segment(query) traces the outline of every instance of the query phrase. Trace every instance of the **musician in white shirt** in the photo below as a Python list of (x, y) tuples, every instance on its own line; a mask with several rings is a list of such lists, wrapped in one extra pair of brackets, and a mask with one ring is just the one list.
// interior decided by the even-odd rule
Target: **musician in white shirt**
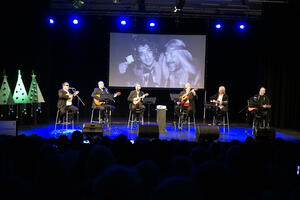
[(220, 86), (218, 91), (219, 92), (214, 95), (210, 97), (210, 102), (215, 105), (215, 108), (214, 113), (217, 123), (219, 123), (222, 119), (223, 115), (228, 111), (228, 103), (229, 99), (228, 95), (225, 92), (226, 90), (224, 86)]
[(136, 119), (136, 109), (140, 109), (141, 110), (140, 112), (139, 119), (141, 122), (145, 107), (142, 103), (142, 101), (145, 96), (144, 92), (142, 91), (141, 90), (141, 86), (140, 84), (136, 84), (135, 86), (135, 90), (131, 91), (128, 97), (128, 101), (130, 102), (130, 108), (132, 112), (133, 118)]

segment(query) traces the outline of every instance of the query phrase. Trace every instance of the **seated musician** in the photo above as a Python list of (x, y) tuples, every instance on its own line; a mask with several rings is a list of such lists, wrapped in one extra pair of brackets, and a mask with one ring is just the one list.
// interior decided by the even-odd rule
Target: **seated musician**
[[(186, 83), (185, 86), (184, 90), (180, 92), (179, 97), (177, 104), (176, 106), (175, 104), (175, 112), (178, 117), (179, 117), (181, 122), (183, 122), (187, 119), (184, 118), (187, 117), (192, 111), (194, 114), (195, 110), (195, 99), (199, 98), (198, 97), (196, 93), (196, 90), (199, 88), (192, 89), (190, 83)], [(185, 112), (188, 115), (184, 115)]]
[(61, 122), (60, 117), (61, 119), (61, 116), (65, 115), (66, 111), (68, 111), (68, 120), (73, 120), (74, 115), (78, 110), (78, 108), (73, 105), (72, 106), (72, 101), (75, 96), (80, 92), (78, 91), (72, 93), (69, 88), (69, 84), (68, 82), (64, 82), (63, 84), (62, 82), (62, 90), (61, 88), (58, 92), (58, 99), (57, 106), (60, 112), (60, 114), (58, 122), (59, 123)]
[[(263, 87), (261, 87), (259, 91), (259, 94), (257, 94), (249, 100), (248, 110), (253, 114), (254, 122), (255, 122), (255, 126), (269, 126), (270, 116), (270, 107), (271, 109), (270, 101), (269, 97), (264, 93), (266, 93), (266, 89)], [(265, 124), (262, 124), (262, 121), (265, 120)], [(260, 119), (262, 120), (257, 120)]]
[(115, 97), (119, 94), (110, 94), (110, 93), (106, 87), (105, 88), (104, 83), (103, 81), (99, 81), (98, 84), (98, 88), (95, 88), (91, 96), (95, 99), (94, 100), (92, 104), (92, 108), (95, 109), (100, 109), (100, 116), (103, 121), (104, 121), (104, 118), (107, 118), (107, 112), (104, 111), (106, 111), (108, 107), (112, 107), (110, 104), (110, 100), (106, 97), (111, 96)]
[(226, 112), (228, 111), (228, 106), (229, 98), (225, 91), (226, 90), (224, 86), (220, 86), (218, 91), (219, 92), (214, 95), (210, 97), (210, 104), (211, 102), (214, 106), (213, 113), (217, 124), (220, 124), (225, 113)]
[(128, 101), (130, 102), (130, 109), (132, 113), (133, 117), (133, 119), (136, 119), (136, 109), (140, 109), (141, 111), (139, 116), (139, 120), (141, 123), (144, 112), (145, 107), (142, 103), (143, 98), (149, 94), (146, 93), (145, 95), (143, 91), (141, 91), (141, 85), (136, 83), (135, 90), (131, 91), (128, 97)]

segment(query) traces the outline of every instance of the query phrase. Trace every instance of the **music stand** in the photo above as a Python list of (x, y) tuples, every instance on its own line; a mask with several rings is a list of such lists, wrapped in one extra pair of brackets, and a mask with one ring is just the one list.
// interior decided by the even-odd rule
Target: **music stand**
[(148, 105), (148, 125), (150, 121), (149, 118), (150, 120), (150, 106), (151, 104), (155, 104), (156, 100), (156, 97), (145, 97), (143, 101), (143, 103)]
[(169, 94), (170, 96), (171, 101), (174, 103), (174, 114), (173, 119), (174, 129), (176, 126), (176, 120), (177, 122), (176, 117), (175, 106), (176, 104), (179, 100), (180, 95), (176, 93), (171, 93)]
[(175, 93), (171, 93), (169, 94), (171, 99), (175, 104), (177, 101), (178, 101), (180, 96), (178, 95), (180, 94)]
[(100, 101), (101, 101), (105, 102), (107, 106), (106, 107), (105, 111), (108, 112), (108, 117), (107, 121), (108, 119), (106, 126), (107, 124), (107, 127), (110, 131), (111, 117), (111, 113), (112, 107), (114, 110), (115, 106), (111, 105), (110, 106), (111, 102), (115, 102), (114, 98), (113, 100), (113, 95), (111, 94), (105, 94), (105, 93), (100, 96)]

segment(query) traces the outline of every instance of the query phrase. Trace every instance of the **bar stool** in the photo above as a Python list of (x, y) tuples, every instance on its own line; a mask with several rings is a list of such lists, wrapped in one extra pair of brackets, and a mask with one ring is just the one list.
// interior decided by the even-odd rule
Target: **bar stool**
[[(142, 116), (142, 120), (140, 121), (133, 118), (134, 116), (131, 110), (132, 109), (130, 109), (128, 121), (128, 126), (126, 127), (129, 127), (129, 124), (131, 128), (132, 126), (135, 122), (139, 124), (142, 124), (143, 126), (144, 122), (144, 116)], [(140, 115), (142, 110), (143, 109), (138, 109), (137, 107), (136, 112), (136, 114)]]
[[(192, 116), (185, 110), (184, 110), (180, 112), (182, 116), (183, 119), (187, 119), (186, 118), (188, 119), (186, 123), (187, 123), (188, 127), (188, 130), (190, 130), (190, 127), (193, 123), (193, 125), (196, 130), (196, 125), (195, 114), (196, 113), (192, 112)], [(178, 120), (178, 129), (182, 129), (183, 124), (184, 126), (184, 121), (181, 120), (181, 117), (179, 117)], [(193, 118), (193, 122), (191, 122), (191, 117)]]
[[(229, 124), (230, 119), (229, 121), (229, 116), (228, 111), (224, 111), (224, 113), (222, 117), (222, 124), (220, 124), (224, 127), (222, 128), (226, 128), (227, 127), (229, 131), (230, 122)], [(213, 125), (216, 125), (216, 117), (214, 114), (213, 119)]]
[[(101, 110), (98, 108), (93, 108), (92, 110), (90, 123), (97, 123), (105, 125), (107, 129), (110, 129), (111, 125), (111, 116), (112, 110), (110, 109), (114, 108), (113, 106), (109, 106), (104, 109), (106, 110), (102, 110), (102, 112), (105, 112), (105, 116), (103, 121), (101, 118)], [(98, 119), (96, 122), (94, 119), (94, 110), (97, 109), (98, 109)]]
[(267, 123), (267, 121), (265, 117), (259, 115), (255, 115), (253, 118), (252, 127), (252, 135), (254, 135), (254, 132), (255, 134), (257, 128), (264, 128), (269, 127), (269, 123)]
[(74, 129), (74, 119), (71, 120), (71, 122), (69, 122), (69, 113), (68, 109), (63, 117), (63, 121), (60, 123), (58, 123), (59, 119), (60, 111), (58, 108), (57, 112), (55, 124), (55, 130), (57, 129), (57, 125), (59, 124), (63, 126), (62, 127), (63, 129), (65, 125), (65, 129), (68, 129), (68, 126), (71, 125), (72, 125), (72, 129)]
[[(101, 110), (97, 108), (93, 108), (92, 111), (91, 116), (90, 123), (99, 123), (100, 125), (101, 121)], [(94, 118), (94, 110), (97, 109), (98, 109), (98, 120), (96, 121), (92, 118)]]

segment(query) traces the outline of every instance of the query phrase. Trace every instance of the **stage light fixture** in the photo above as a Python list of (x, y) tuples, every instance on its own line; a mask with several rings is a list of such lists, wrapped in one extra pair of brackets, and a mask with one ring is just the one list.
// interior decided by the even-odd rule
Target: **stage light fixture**
[(173, 12), (179, 12), (183, 9), (185, 2), (185, 0), (177, 0), (176, 3), (176, 4), (173, 9)]
[(74, 18), (72, 21), (73, 24), (76, 25), (79, 23), (78, 19)]
[(121, 20), (120, 24), (124, 26), (128, 23), (124, 20)]
[(72, 0), (72, 5), (73, 3), (74, 8), (80, 8), (85, 2), (81, 0)]
[(149, 25), (151, 27), (155, 27), (156, 24), (154, 22), (150, 22)]
[(48, 20), (50, 24), (54, 24), (55, 22), (56, 21), (52, 18), (49, 18)]
[(216, 29), (221, 29), (222, 28), (222, 24), (221, 23), (217, 23), (215, 26)]
[(130, 23), (130, 18), (126, 16), (121, 16), (117, 18), (117, 26), (122, 29), (127, 29), (129, 27)]
[(240, 23), (242, 24), (238, 24), (240, 25), (238, 26), (240, 30), (245, 30), (246, 29), (246, 25), (244, 23)]
[(154, 20), (149, 20), (147, 23), (147, 27), (150, 29), (156, 29), (157, 25), (157, 22)]

